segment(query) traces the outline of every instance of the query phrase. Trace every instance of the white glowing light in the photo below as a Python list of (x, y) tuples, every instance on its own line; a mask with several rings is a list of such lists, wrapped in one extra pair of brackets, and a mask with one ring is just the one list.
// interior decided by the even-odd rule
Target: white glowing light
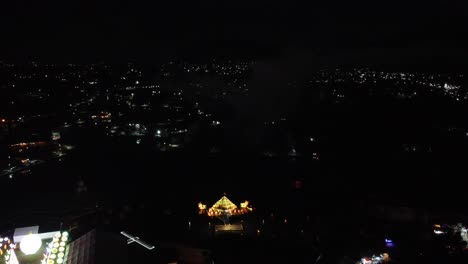
[(31, 234), (27, 236), (26, 236), (21, 240), (20, 244), (20, 248), (22, 252), (26, 255), (28, 255), (35, 254), (40, 248), (42, 244), (42, 241), (40, 237), (36, 234)]
[(434, 233), (437, 234), (442, 234), (445, 232), (438, 230), (434, 230)]

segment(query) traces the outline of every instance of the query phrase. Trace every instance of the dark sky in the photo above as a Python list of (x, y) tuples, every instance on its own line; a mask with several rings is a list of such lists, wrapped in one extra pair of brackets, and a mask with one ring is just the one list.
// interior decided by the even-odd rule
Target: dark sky
[(57, 1), (29, 1), (15, 0), (2, 2), (0, 9), (1, 48), (0, 57), (7, 60), (82, 61), (124, 61), (128, 60), (147, 61), (170, 57), (204, 58), (213, 57), (265, 57), (286, 56), (290, 53), (311, 55), (321, 61), (341, 63), (425, 63), (454, 64), (464, 63), (468, 57), (468, 25), (466, 15), (468, 4), (464, 1), (401, 1), (281, 1), (255, 0), (225, 1), (221, 0), (183, 1), (85, 1), (81, 0)]

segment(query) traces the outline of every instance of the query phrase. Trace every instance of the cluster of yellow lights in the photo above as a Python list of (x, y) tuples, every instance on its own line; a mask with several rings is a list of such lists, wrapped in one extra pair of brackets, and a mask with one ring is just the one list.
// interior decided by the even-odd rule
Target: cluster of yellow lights
[(211, 217), (217, 217), (228, 214), (229, 215), (240, 215), (248, 213), (252, 211), (253, 210), (249, 205), (249, 201), (246, 201), (242, 203), (240, 203), (240, 208), (239, 208), (225, 196), (224, 196), (214, 204), (211, 208), (207, 209), (206, 205), (201, 203), (201, 201), (198, 205), (199, 209), (199, 214), (206, 214)]
[(202, 210), (206, 210), (207, 206), (204, 204), (201, 203), (201, 201), (198, 205), (199, 209)]
[(246, 201), (240, 204), (241, 206), (241, 208), (245, 208), (249, 209), (248, 205), (249, 207), (249, 201)]
[(4, 255), (5, 263), (8, 264), (18, 264), (18, 261), (14, 250), (16, 249), (16, 244), (12, 243), (11, 244), (11, 240), (7, 238), (0, 238), (0, 255)]
[(46, 264), (61, 264), (64, 262), (65, 250), (69, 237), (68, 232), (64, 231), (66, 232), (59, 233), (61, 232), (56, 233), (52, 241), (49, 245), (48, 248), (49, 246), (50, 253), (47, 258)]
[(7, 238), (0, 238), (0, 255), (3, 255), (6, 251), (7, 253), (11, 242), (9, 238), (5, 237)]

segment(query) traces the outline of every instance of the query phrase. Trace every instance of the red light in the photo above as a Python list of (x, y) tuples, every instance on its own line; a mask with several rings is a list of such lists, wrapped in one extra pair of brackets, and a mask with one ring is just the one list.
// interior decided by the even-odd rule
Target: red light
[(302, 187), (302, 181), (298, 180), (296, 180), (295, 183), (295, 188), (297, 189), (301, 189)]

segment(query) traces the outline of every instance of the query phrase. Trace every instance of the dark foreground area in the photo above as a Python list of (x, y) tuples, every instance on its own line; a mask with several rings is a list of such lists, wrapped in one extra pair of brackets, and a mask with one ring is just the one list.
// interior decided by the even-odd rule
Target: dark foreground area
[[(31, 172), (1, 179), (5, 197), (16, 197), (5, 205), (2, 224), (4, 231), (19, 225), (61, 222), (82, 227), (96, 227), (116, 233), (126, 230), (155, 245), (158, 250), (148, 251), (135, 245), (129, 245), (131, 258), (164, 263), (178, 252), (199, 249), (204, 258), (220, 263), (354, 263), (362, 257), (389, 252), (394, 263), (435, 263), (443, 259), (445, 263), (461, 263), (462, 253), (450, 253), (446, 246), (456, 242), (433, 236), (433, 224), (460, 222), (466, 220), (457, 191), (440, 198), (432, 198), (439, 188), (450, 188), (461, 191), (463, 186), (442, 185), (441, 182), (419, 183), (408, 179), (408, 173), (392, 174), (396, 168), (374, 172), (387, 176), (390, 183), (380, 182), (354, 174), (357, 169), (343, 163), (344, 168), (329, 170), (325, 164), (313, 164), (300, 157), (272, 158), (234, 155), (202, 156), (178, 152), (161, 154), (136, 145), (125, 149), (120, 145), (90, 141), (94, 144), (84, 145), (68, 156), (34, 167)], [(223, 222), (198, 215), (197, 203), (201, 201), (212, 204), (224, 194), (237, 203), (248, 199), (254, 208), (253, 214), (233, 218), (231, 222), (244, 224), (244, 234), (214, 235), (213, 227)], [(389, 248), (383, 240), (391, 238), (395, 244)], [(372, 175), (367, 168), (362, 170), (367, 177)], [(193, 252), (186, 257), (194, 260)], [(403, 187), (395, 189), (396, 182)]]

